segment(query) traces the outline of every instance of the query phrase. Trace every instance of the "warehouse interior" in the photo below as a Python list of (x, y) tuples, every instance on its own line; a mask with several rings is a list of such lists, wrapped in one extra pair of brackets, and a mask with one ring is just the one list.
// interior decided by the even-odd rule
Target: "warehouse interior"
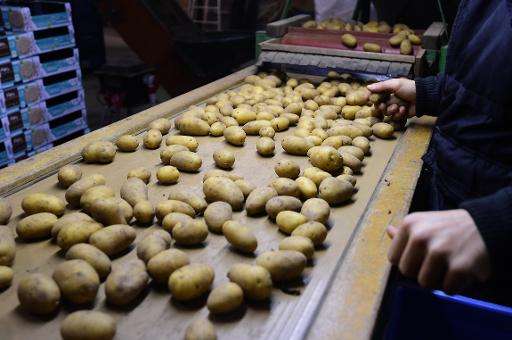
[(510, 94), (512, 57), (505, 52), (512, 47), (512, 2), (503, 0), (0, 0), (0, 329), (0, 339), (62, 339), (67, 340), (156, 339), (214, 340), (219, 339), (512, 339), (512, 304), (510, 264), (512, 244), (512, 118)]

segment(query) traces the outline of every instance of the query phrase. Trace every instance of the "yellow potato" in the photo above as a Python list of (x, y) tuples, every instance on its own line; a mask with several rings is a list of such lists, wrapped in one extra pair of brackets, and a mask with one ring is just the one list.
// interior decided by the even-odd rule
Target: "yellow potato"
[(81, 154), (83, 159), (87, 163), (96, 163), (103, 164), (110, 163), (114, 160), (116, 152), (116, 146), (112, 142), (106, 141), (96, 141), (84, 147)]
[(0, 198), (0, 225), (7, 225), (9, 221), (12, 214), (12, 209), (9, 203), (6, 199)]
[(319, 187), (319, 197), (323, 199), (329, 203), (329, 205), (334, 206), (342, 204), (346, 202), (351, 199), (353, 192), (353, 186), (348, 182), (331, 177), (330, 177), (323, 180)]
[(88, 242), (90, 236), (95, 232), (101, 229), (102, 225), (98, 223), (89, 221), (79, 220), (71, 221), (70, 220), (69, 224), (64, 225), (60, 230), (57, 235), (57, 243), (59, 247), (65, 250), (69, 249), (73, 245), (80, 243)]
[(320, 169), (331, 173), (338, 172), (342, 169), (343, 165), (343, 159), (336, 149), (330, 146), (315, 146), (308, 151), (309, 160), (312, 165)]
[(293, 180), (289, 178), (285, 178), (281, 177), (273, 180), (270, 184), (271, 187), (275, 189), (278, 194), (278, 195), (285, 196), (293, 196), (299, 198), (300, 198), (301, 194), (297, 183)]
[(307, 259), (311, 259), (314, 254), (314, 244), (309, 238), (301, 236), (290, 236), (283, 239), (279, 244), (279, 250), (290, 250), (297, 251), (303, 254)]
[(232, 111), (232, 116), (237, 122), (237, 123), (241, 126), (249, 122), (256, 120), (256, 112), (251, 109), (240, 107), (238, 107)]
[(153, 121), (149, 124), (149, 128), (151, 129), (155, 129), (160, 131), (162, 135), (164, 135), (168, 133), (172, 126), (172, 124), (170, 120), (165, 118), (160, 118)]
[(178, 170), (186, 172), (198, 172), (202, 164), (202, 159), (196, 153), (189, 151), (182, 151), (176, 153), (171, 157), (170, 161), (170, 165), (176, 167)]
[(195, 210), (188, 204), (184, 202), (176, 200), (165, 200), (158, 203), (155, 208), (156, 218), (157, 216), (158, 221), (162, 221), (166, 215), (175, 212), (182, 213), (187, 215), (191, 217), (195, 217)]
[(124, 306), (129, 304), (136, 299), (139, 295), (146, 287), (148, 283), (149, 277), (146, 271), (144, 263), (141, 260), (136, 259), (116, 265), (105, 282), (105, 294), (107, 302), (110, 304), (118, 306)]
[(179, 301), (189, 301), (200, 297), (204, 294), (209, 291), (214, 279), (214, 270), (209, 265), (203, 264), (191, 264), (182, 267), (173, 272), (170, 276), (168, 286), (173, 298)]
[(205, 199), (191, 190), (185, 187), (172, 187), (168, 192), (168, 200), (176, 200), (181, 201), (188, 204), (195, 210), (196, 214), (201, 215), (207, 207), (207, 203)]
[(223, 201), (228, 203), (232, 206), (233, 210), (238, 211), (243, 208), (244, 200), (244, 196), (242, 192), (238, 186), (231, 180), (227, 178), (221, 177), (212, 177), (203, 182), (203, 190), (207, 202)]
[(338, 176), (335, 178), (349, 182), (351, 185), (355, 187), (357, 181), (355, 177), (352, 175), (346, 174), (342, 174)]
[(348, 34), (343, 34), (341, 38), (341, 42), (347, 47), (351, 48), (355, 48), (356, 47), (358, 43), (357, 39), (354, 35), (350, 34), (346, 33)]
[(142, 200), (144, 201), (140, 201), (134, 206), (133, 210), (133, 214), (135, 218), (138, 223), (144, 225), (151, 225), (155, 216), (155, 210), (153, 206), (150, 201), (146, 201)]
[(176, 249), (167, 249), (157, 254), (151, 258), (147, 264), (147, 269), (150, 276), (159, 284), (167, 284), (170, 276), (176, 270), (189, 264), (190, 262), (188, 258), (187, 254), (180, 250)]
[(264, 128), (271, 128), (271, 122), (267, 120), (255, 120), (244, 124), (243, 129), (247, 135), (257, 135), (259, 134), (261, 129)]
[(203, 182), (212, 177), (224, 177), (232, 180), (233, 181), (240, 180), (238, 179), (243, 179), (243, 177), (231, 172), (227, 172), (222, 170), (217, 169), (214, 169), (207, 171), (203, 177)]
[(253, 216), (261, 214), (265, 212), (265, 206), (268, 201), (272, 198), (278, 195), (276, 190), (272, 188), (268, 187), (260, 187), (252, 191), (247, 198), (246, 203), (246, 212), (248, 216)]
[(265, 206), (265, 210), (268, 215), (271, 219), (275, 219), (278, 214), (283, 211), (300, 211), (302, 203), (298, 198), (290, 196), (277, 196), (271, 198), (266, 202)]
[(103, 312), (86, 310), (77, 311), (70, 314), (64, 319), (61, 325), (60, 332), (63, 340), (109, 340), (113, 339), (116, 333), (116, 324), (114, 319), (109, 315)]
[(332, 177), (333, 176), (329, 173), (318, 168), (314, 167), (309, 167), (311, 168), (306, 168), (304, 171), (304, 177), (311, 179), (315, 184), (318, 187), (322, 181), (326, 178)]
[(209, 133), (210, 127), (207, 122), (206, 122), (201, 119), (194, 117), (186, 117), (184, 116), (179, 118), (176, 122), (176, 127), (182, 135), (195, 136), (207, 136)]
[(149, 129), (146, 133), (143, 138), (143, 146), (148, 149), (156, 149), (160, 147), (162, 140), (162, 134), (159, 130), (153, 129)]
[(413, 52), (413, 47), (411, 41), (407, 38), (405, 38), (400, 44), (400, 53), (404, 55), (411, 55)]
[(180, 174), (177, 168), (173, 166), (167, 165), (169, 166), (165, 166), (158, 168), (156, 175), (157, 178), (160, 184), (167, 185), (171, 184), (175, 184), (179, 181)]
[(355, 146), (349, 145), (345, 146), (343, 146), (339, 148), (339, 151), (348, 153), (354, 156), (360, 160), (361, 162), (364, 158), (364, 154), (365, 154), (363, 150)]
[(137, 167), (137, 168), (130, 170), (127, 175), (127, 179), (130, 178), (135, 177), (140, 179), (146, 184), (148, 184), (150, 180), (151, 176), (151, 171), (144, 167)]
[(418, 35), (414, 34), (409, 34), (407, 38), (408, 38), (410, 42), (414, 45), (421, 45), (421, 39)]
[[(113, 225), (100, 229), (92, 234), (89, 239), (89, 243), (102, 251), (109, 256), (114, 256), (124, 251), (132, 244), (135, 239), (136, 235), (135, 229), (127, 225), (117, 224), (119, 225)], [(62, 233), (62, 229), (60, 234)]]
[(282, 211), (277, 214), (276, 219), (276, 223), (278, 226), (280, 231), (288, 235), (292, 233), (298, 226), (307, 222), (307, 218), (300, 213), (293, 211)]
[(319, 198), (311, 198), (304, 202), (301, 209), (301, 214), (305, 216), (308, 221), (317, 221), (321, 223), (326, 224), (329, 218), (330, 214), (330, 207), (328, 203), (324, 200)]
[(244, 296), (243, 295), (243, 290), (235, 283), (231, 282), (227, 282), (219, 286), (212, 290), (208, 297), (207, 302), (207, 307), (211, 314), (222, 314), (229, 313), (238, 309), (242, 305)]
[(256, 145), (257, 152), (262, 156), (266, 157), (273, 156), (275, 151), (275, 142), (269, 137), (262, 137), (257, 140)]
[(82, 260), (86, 262), (94, 268), (100, 279), (104, 279), (110, 273), (111, 269), (111, 261), (107, 255), (97, 248), (89, 244), (85, 243), (74, 244), (65, 254), (66, 260)]
[(58, 180), (59, 184), (61, 187), (66, 189), (74, 183), (81, 179), (82, 175), (82, 171), (78, 165), (71, 164), (63, 167), (59, 169), (58, 176)]
[(379, 53), (382, 52), (382, 47), (377, 43), (365, 43), (363, 46), (363, 50), (367, 52)]
[(59, 307), (61, 295), (60, 290), (56, 282), (51, 278), (46, 275), (38, 273), (34, 273), (23, 277), (19, 282), (17, 292), (18, 299), (22, 308), (30, 313), (38, 315), (50, 315)]
[(107, 182), (104, 176), (99, 174), (92, 174), (92, 175), (82, 178), (76, 182), (71, 185), (67, 190), (65, 194), (66, 201), (74, 208), (79, 207), (80, 203), (81, 196), (89, 189), (95, 186), (99, 185), (103, 185)]
[(95, 186), (91, 188), (84, 192), (80, 199), (80, 206), (85, 212), (89, 213), (93, 202), (99, 199), (104, 198), (115, 198), (115, 193), (112, 188), (104, 185), (98, 185), (100, 186)]
[(6, 227), (0, 227), (0, 266), (11, 266), (13, 263), (15, 258), (16, 248), (14, 236), (10, 229)]
[(123, 135), (116, 141), (116, 145), (119, 151), (126, 152), (133, 152), (138, 149), (139, 143), (138, 138), (132, 135)]
[(300, 172), (300, 167), (296, 162), (289, 160), (284, 159), (286, 160), (281, 160), (275, 165), (274, 170), (276, 174), (280, 177), (290, 178), (291, 179), (295, 179), (299, 176)]
[(383, 139), (388, 139), (393, 138), (394, 130), (393, 126), (387, 123), (377, 123), (372, 126), (373, 134), (377, 137)]
[(222, 122), (215, 122), (210, 126), (210, 130), (209, 132), (210, 136), (217, 137), (223, 136), (224, 130), (226, 129), (226, 125)]
[(189, 151), (189, 149), (182, 145), (175, 144), (167, 146), (160, 152), (160, 157), (162, 164), (166, 165), (170, 164), (170, 160), (174, 154), (175, 154), (181, 151)]
[(259, 130), (259, 136), (262, 137), (267, 137), (273, 139), (275, 135), (275, 130), (270, 126), (268, 127), (264, 127)]
[(294, 155), (306, 156), (309, 149), (313, 147), (314, 145), (312, 142), (304, 138), (296, 136), (285, 136), (281, 142), (281, 144), (285, 152)]
[(214, 150), (213, 157), (214, 161), (217, 167), (228, 170), (232, 169), (235, 162), (235, 153), (228, 149), (219, 149), (215, 151)]
[(256, 258), (256, 264), (267, 269), (271, 276), (273, 282), (293, 281), (300, 278), (307, 262), (306, 256), (297, 251), (289, 250), (280, 250), (276, 251), (268, 251), (263, 253)]
[(248, 181), (241, 179), (240, 180), (236, 180), (235, 183), (239, 188), (242, 192), (244, 196), (244, 198), (247, 198), (250, 193), (255, 189), (255, 186), (248, 182)]
[(270, 121), (272, 127), (276, 132), (280, 132), (284, 131), (288, 129), (290, 125), (290, 121), (286, 118), (284, 116), (280, 116), (280, 117), (275, 118)]
[(14, 272), (10, 267), (0, 265), (0, 291), (5, 289), (11, 286), (12, 280), (13, 280)]
[(205, 222), (202, 220), (193, 220), (186, 223), (177, 223), (172, 230), (172, 236), (176, 243), (176, 244), (186, 246), (192, 246), (199, 245), (205, 241), (208, 235), (208, 229)]
[(171, 239), (170, 234), (163, 230), (155, 230), (152, 232), (137, 243), (137, 257), (146, 263), (152, 258), (161, 252), (164, 251), (170, 247)]
[(309, 238), (315, 246), (321, 246), (324, 241), (326, 237), (328, 232), (326, 227), (322, 223), (314, 221), (310, 221), (297, 227), (291, 234), (293, 236), (301, 236)]
[(318, 192), (316, 184), (310, 179), (306, 177), (300, 176), (302, 177), (298, 177), (295, 181), (296, 182), (300, 192), (301, 192), (301, 198), (303, 199), (307, 199), (312, 198), (317, 196), (317, 192)]
[(57, 266), (52, 276), (59, 287), (62, 295), (69, 302), (76, 304), (86, 304), (91, 303), (95, 300), (100, 283), (99, 276), (91, 265), (85, 261), (80, 259), (75, 259), (63, 262)]
[(120, 196), (133, 207), (139, 202), (142, 201), (148, 200), (148, 189), (145, 183), (141, 179), (133, 177), (126, 180), (121, 187), (120, 192)]
[(42, 193), (33, 193), (35, 194), (30, 194), (24, 197), (21, 203), (22, 208), (27, 215), (29, 215), (43, 212), (47, 212), (59, 216), (63, 215), (65, 211), (65, 202), (61, 199), (53, 195)]
[(164, 217), (161, 223), (164, 230), (170, 233), (171, 233), (174, 227), (179, 223), (185, 225), (192, 221), (193, 221), (192, 217), (183, 213), (177, 212), (171, 212)]
[(198, 319), (190, 324), (187, 328), (185, 332), (184, 340), (216, 340), (217, 336), (213, 324), (209, 320), (205, 319)]
[(252, 253), (256, 250), (258, 243), (256, 238), (250, 228), (235, 221), (226, 221), (222, 227), (222, 231), (224, 235), (230, 244), (236, 249), (244, 253)]
[(230, 126), (224, 130), (224, 137), (226, 141), (230, 144), (237, 146), (243, 146), (245, 142), (246, 137), (246, 133), (241, 127), (235, 126)]
[[(232, 210), (231, 205), (225, 202), (217, 201), (209, 205), (204, 212), (204, 219), (210, 231), (216, 233), (222, 233), (222, 227), (224, 223), (232, 218)], [(164, 221), (165, 224), (165, 218)]]
[(340, 148), (340, 147), (345, 145), (349, 145), (352, 143), (352, 139), (350, 137), (343, 135), (336, 135), (328, 137), (322, 142), (321, 146), (330, 146), (336, 149)]
[(51, 235), (51, 230), (54, 224), (58, 219), (56, 215), (46, 212), (36, 213), (37, 214), (30, 215), (24, 218), (19, 221), (16, 227), (16, 232), (18, 236), (23, 240), (28, 241), (41, 239), (45, 238), (49, 238)]
[(272, 291), (272, 281), (271, 276), (268, 270), (261, 266), (242, 263), (237, 263), (231, 267), (227, 275), (230, 281), (235, 283), (240, 286), (244, 293), (244, 296), (251, 300), (260, 301), (269, 299)]
[(370, 150), (370, 144), (369, 139), (363, 136), (360, 136), (355, 138), (352, 141), (352, 145), (359, 148), (363, 151), (364, 154), (369, 154)]
[(342, 156), (344, 165), (350, 167), (354, 172), (355, 173), (359, 173), (363, 164), (358, 158), (351, 153), (344, 151), (340, 149), (338, 152)]
[(199, 144), (196, 139), (196, 138), (190, 136), (172, 135), (173, 136), (168, 136), (166, 140), (166, 145), (170, 146), (171, 145), (181, 145), (187, 147), (190, 151), (194, 152), (197, 151)]
[(88, 210), (93, 218), (104, 225), (123, 224), (127, 223), (126, 219), (123, 213), (123, 211), (115, 197), (111, 197), (109, 198), (99, 198), (93, 201), (91, 205)]

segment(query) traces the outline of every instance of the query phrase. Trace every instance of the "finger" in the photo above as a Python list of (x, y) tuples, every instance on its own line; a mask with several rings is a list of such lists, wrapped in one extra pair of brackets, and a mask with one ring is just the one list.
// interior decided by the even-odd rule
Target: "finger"
[(371, 92), (378, 93), (385, 92), (392, 93), (398, 91), (400, 87), (400, 83), (399, 79), (393, 79), (385, 81), (376, 83), (368, 85), (367, 87)]
[(415, 105), (411, 105), (409, 108), (408, 113), (408, 117), (411, 118), (416, 116), (416, 109)]
[(411, 237), (409, 240), (402, 255), (398, 267), (399, 265), (400, 272), (405, 276), (411, 278), (416, 278), (419, 272), (425, 257), (426, 249), (425, 245), (419, 242), (415, 242)]
[(379, 111), (381, 112), (385, 112), (387, 107), (388, 106), (384, 103), (380, 103), (378, 107)]
[(407, 111), (406, 107), (404, 106), (400, 106), (399, 111), (399, 113), (402, 117), (405, 116), (405, 115)]
[[(399, 109), (397, 113), (394, 114), (392, 118), (394, 122), (399, 122), (403, 120), (405, 115), (403, 111)], [(400, 108), (402, 108), (401, 106)]]
[(418, 282), (422, 287), (431, 289), (435, 288), (440, 287), (443, 282), (443, 278), (445, 274), (446, 270), (446, 260), (442, 253), (436, 252), (429, 252), (426, 257), (422, 265), (418, 275)]
[(406, 247), (409, 236), (408, 228), (400, 227), (394, 237), (389, 250), (388, 254), (388, 258), (391, 263), (397, 266), (399, 262), (405, 247)]
[(394, 114), (398, 113), (399, 108), (397, 104), (392, 104), (387, 107), (387, 115), (394, 115)]
[(391, 225), (389, 225), (386, 229), (386, 231), (389, 237), (392, 239), (394, 238), (398, 231), (398, 228), (395, 227)]
[(465, 271), (461, 270), (448, 270), (444, 279), (443, 284), (443, 290), (448, 294), (455, 294), (460, 292), (464, 290), (464, 288), (471, 284), (471, 278)]

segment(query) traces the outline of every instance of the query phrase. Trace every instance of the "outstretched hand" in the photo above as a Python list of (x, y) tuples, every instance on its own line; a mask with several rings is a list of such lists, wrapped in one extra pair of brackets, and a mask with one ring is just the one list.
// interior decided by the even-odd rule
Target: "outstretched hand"
[(368, 85), (367, 89), (374, 93), (385, 93), (393, 95), (386, 103), (381, 103), (378, 108), (385, 114), (393, 117), (393, 119), (397, 121), (416, 116), (416, 89), (415, 82), (412, 80), (401, 78), (399, 79), (393, 79)]

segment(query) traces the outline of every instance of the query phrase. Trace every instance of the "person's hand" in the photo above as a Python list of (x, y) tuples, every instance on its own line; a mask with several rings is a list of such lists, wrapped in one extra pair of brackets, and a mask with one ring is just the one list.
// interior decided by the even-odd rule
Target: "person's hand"
[(391, 263), (398, 266), (401, 273), (406, 277), (416, 279), (421, 286), (427, 288), (436, 288), (441, 287), (449, 294), (462, 291), (476, 281), (482, 282), (488, 279), (491, 273), (491, 267), (488, 253), (485, 245), (472, 217), (466, 210), (460, 209), (436, 212), (421, 212), (408, 215), (398, 227), (391, 226), (387, 228), (388, 235), (393, 239), (388, 256)]
[(403, 78), (398, 79), (393, 79), (368, 85), (367, 89), (374, 93), (383, 93), (392, 94), (391, 99), (385, 103), (380, 103), (379, 108), (384, 114), (393, 116), (393, 119), (399, 121), (403, 119), (414, 117), (416, 113), (416, 86), (415, 81)]

